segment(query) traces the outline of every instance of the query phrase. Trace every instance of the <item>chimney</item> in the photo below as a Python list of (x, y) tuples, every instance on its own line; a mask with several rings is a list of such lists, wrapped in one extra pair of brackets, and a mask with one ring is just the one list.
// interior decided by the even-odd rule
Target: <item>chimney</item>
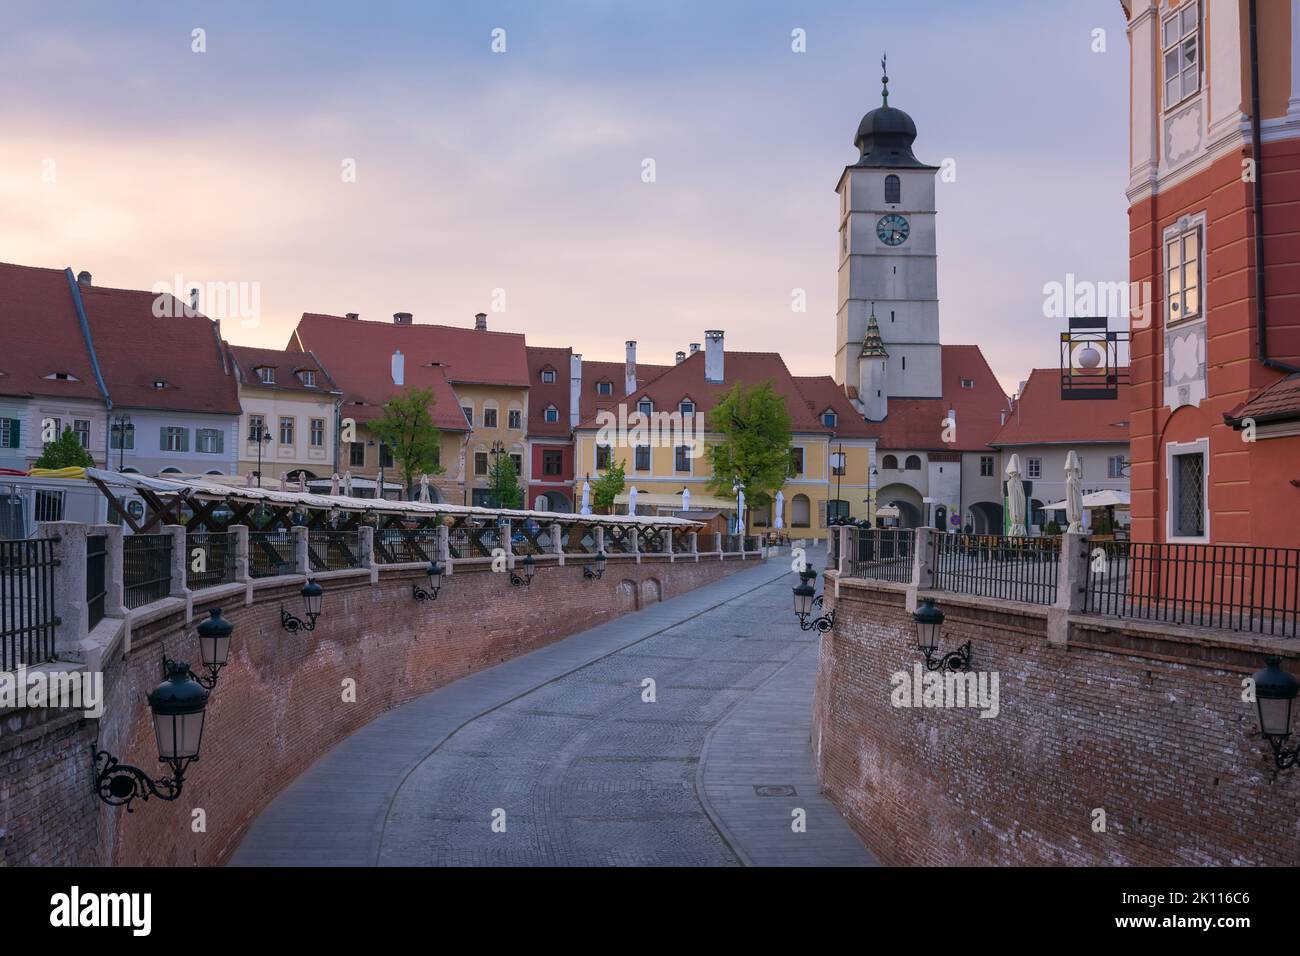
[(79, 285), (87, 286), (88, 287), (92, 285), (92, 275), (89, 271), (83, 270), (77, 274), (77, 281)]
[(408, 312), (399, 312), (393, 314), (393, 322), (397, 325), (411, 325), (413, 320), (413, 314)]
[(675, 354), (675, 364), (679, 365), (685, 361), (686, 356), (686, 352), (678, 350)]
[(1005, 409), (1000, 410), (1000, 425), (1005, 425), (1006, 421), (1007, 413)]
[(475, 330), (480, 331), (487, 331), (487, 313), (477, 313), (475, 316)]
[(699, 343), (689, 343), (689, 355), (693, 355), (699, 352), (701, 347)]
[(394, 385), (400, 387), (404, 386), (404, 357), (400, 350), (395, 350), (391, 360), (391, 374)]
[(637, 390), (636, 359), (636, 340), (626, 340), (625, 380), (625, 394), (630, 395)]
[(199, 288), (196, 286), (191, 288), (190, 293), (190, 310), (194, 312), (199, 312)]
[(353, 312), (347, 312), (345, 318), (352, 320), (359, 320), (359, 313)]
[(724, 379), (724, 330), (705, 330), (705, 381), (711, 383), (722, 383)]
[(574, 428), (578, 425), (580, 418), (580, 407), (582, 376), (582, 354), (572, 352), (570, 362), (570, 408), (569, 417), (570, 427)]

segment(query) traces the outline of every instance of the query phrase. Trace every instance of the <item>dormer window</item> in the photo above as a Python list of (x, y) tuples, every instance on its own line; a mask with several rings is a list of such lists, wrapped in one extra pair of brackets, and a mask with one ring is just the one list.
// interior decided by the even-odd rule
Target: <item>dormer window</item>
[(271, 367), (262, 366), (264, 367), (258, 367), (255, 371), (260, 381), (264, 384), (275, 384), (275, 369)]
[(598, 395), (607, 396), (612, 395), (613, 389), (612, 382), (605, 380), (597, 382), (596, 390)]
[(696, 410), (694, 401), (688, 398), (681, 401), (679, 405), (679, 410), (683, 418), (694, 415)]
[(838, 417), (835, 411), (831, 409), (827, 409), (822, 413), (821, 418), (822, 424), (826, 427), (833, 428), (837, 426)]
[(80, 382), (79, 378), (69, 373), (63, 372), (53, 372), (43, 377), (47, 380), (73, 382)]
[(644, 398), (638, 402), (637, 408), (639, 413), (648, 416), (652, 414), (653, 409), (653, 405), (650, 399)]
[(975, 386), (973, 379), (961, 378), (960, 381), (961, 388), (966, 389), (973, 389)]
[(546, 368), (541, 371), (541, 380), (543, 384), (554, 384), (556, 377), (556, 373), (554, 369)]
[(152, 387), (157, 390), (163, 389), (167, 387), (167, 383), (163, 380), (156, 380), (152, 383)]
[(548, 405), (546, 408), (544, 413), (545, 421), (549, 423), (554, 423), (559, 421), (559, 411), (557, 407), (553, 405)]
[(315, 387), (316, 383), (315, 375), (315, 371), (310, 369), (301, 369), (298, 374), (301, 384), (307, 387)]

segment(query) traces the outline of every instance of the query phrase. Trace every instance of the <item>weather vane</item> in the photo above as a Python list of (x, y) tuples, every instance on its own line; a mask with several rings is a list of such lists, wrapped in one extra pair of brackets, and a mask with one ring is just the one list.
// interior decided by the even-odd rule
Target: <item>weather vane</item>
[(889, 78), (887, 74), (887, 53), (883, 53), (881, 62), (882, 76), (882, 94), (883, 106), (888, 107), (888, 82)]

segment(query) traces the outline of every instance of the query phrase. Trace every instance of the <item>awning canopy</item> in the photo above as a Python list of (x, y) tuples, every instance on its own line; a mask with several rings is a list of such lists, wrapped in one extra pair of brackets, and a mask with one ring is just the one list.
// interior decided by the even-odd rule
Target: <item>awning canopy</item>
[(557, 521), (596, 524), (642, 524), (696, 526), (696, 522), (665, 516), (589, 515), (510, 509), (499, 509), (413, 501), (396, 501), (374, 498), (361, 498), (253, 487), (233, 486), (203, 478), (186, 478), (182, 480), (149, 477), (141, 474), (112, 472), (91, 468), (86, 470), (87, 477), (113, 487), (148, 490), (157, 494), (166, 494), (206, 501), (249, 502), (309, 509), (360, 512), (379, 514), (421, 516), (443, 515), (487, 518), (530, 519), (549, 522)]
[[(638, 489), (637, 498), (638, 508), (643, 506), (677, 509), (681, 510), (683, 502), (681, 494), (643, 492)], [(699, 508), (735, 511), (736, 505), (735, 499), (708, 495), (692, 492), (689, 499), (689, 505), (692, 510)], [(613, 504), (626, 506), (629, 502), (629, 491), (619, 492)]]
[[(1111, 507), (1121, 510), (1126, 510), (1130, 508), (1130, 496), (1129, 492), (1108, 489), (1090, 493), (1083, 496), (1082, 501), (1084, 509)], [(1068, 502), (1062, 501), (1044, 505), (1042, 510), (1047, 511), (1065, 510)]]

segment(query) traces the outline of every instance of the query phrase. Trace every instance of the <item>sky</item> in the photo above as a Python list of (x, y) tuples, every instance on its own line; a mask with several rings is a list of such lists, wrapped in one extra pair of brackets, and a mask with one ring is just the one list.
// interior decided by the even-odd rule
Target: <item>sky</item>
[[(838, 177), (858, 153), (851, 143), (862, 114), (880, 104), (880, 56), (888, 52), (891, 99), (917, 122), (916, 155), (934, 166), (951, 159), (955, 177), (937, 188), (941, 328), (945, 343), (978, 343), (1009, 393), (1032, 367), (1056, 366), (1060, 319), (1043, 316), (1047, 282), (1127, 280), (1127, 43), (1121, 6), (1113, 0), (857, 0), (841, 2), (535, 0), (531, 2), (169, 2), (6, 0), (0, 14), (0, 257), (0, 261), (91, 271), (96, 284), (129, 288), (199, 284), (231, 343), (283, 348), (301, 312), (356, 313), (369, 320), (412, 311), (416, 321), (468, 326), (484, 311), (492, 329), (526, 332), (530, 345), (571, 346), (587, 358), (622, 360), (624, 339), (636, 339), (641, 362), (665, 363), (710, 328), (724, 329), (728, 350), (779, 351), (795, 374), (831, 374), (835, 341)], [(236, 290), (222, 310), (208, 284)], [(793, 51), (795, 30), (804, 31), (805, 52)]]

